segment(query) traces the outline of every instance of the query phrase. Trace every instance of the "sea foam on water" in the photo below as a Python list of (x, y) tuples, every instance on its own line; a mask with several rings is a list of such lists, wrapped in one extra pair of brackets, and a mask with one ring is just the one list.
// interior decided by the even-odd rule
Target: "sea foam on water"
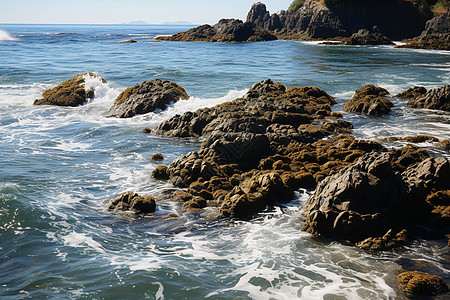
[(14, 37), (12, 37), (9, 33), (5, 31), (0, 29), (0, 41), (17, 41), (18, 39)]

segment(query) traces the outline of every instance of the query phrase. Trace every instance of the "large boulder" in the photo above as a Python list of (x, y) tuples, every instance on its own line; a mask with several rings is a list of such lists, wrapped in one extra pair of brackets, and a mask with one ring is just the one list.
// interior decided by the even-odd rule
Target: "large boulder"
[(427, 89), (425, 87), (419, 86), (415, 86), (411, 88), (409, 88), (409, 89), (394, 96), (394, 97), (404, 99), (416, 99), (421, 98), (427, 93)]
[(245, 42), (268, 41), (277, 39), (276, 36), (264, 29), (255, 25), (255, 24), (248, 22), (244, 22), (237, 19), (221, 19), (215, 26), (205, 25), (190, 29), (188, 31), (175, 34), (171, 36), (162, 36), (157, 38), (161, 40), (180, 41), (191, 41), (214, 42)]
[(407, 169), (400, 174), (396, 161), (406, 160), (398, 157), (399, 153), (395, 151), (381, 153), (373, 152), (362, 157), (354, 164), (343, 169), (335, 175), (328, 177), (319, 184), (314, 194), (306, 203), (304, 209), (307, 219), (302, 229), (308, 232), (333, 238), (357, 242), (367, 238), (381, 236), (390, 229), (399, 229), (406, 224), (417, 222), (430, 215), (431, 207), (426, 201), (426, 196), (433, 190), (449, 189), (450, 164), (444, 156), (436, 159), (430, 157), (423, 160), (416, 155), (410, 158)]
[(413, 98), (408, 101), (407, 106), (414, 108), (434, 109), (446, 111), (450, 111), (450, 85), (428, 91), (423, 97)]
[(379, 33), (374, 33), (366, 29), (360, 29), (358, 32), (353, 34), (350, 38), (347, 44), (352, 45), (389, 45), (394, 44), (389, 38)]
[(44, 91), (42, 95), (44, 97), (41, 99), (36, 99), (33, 104), (36, 105), (45, 105), (68, 106), (75, 107), (86, 103), (86, 102), (94, 97), (94, 87), (86, 87), (86, 80), (89, 78), (93, 78), (106, 84), (106, 81), (98, 75), (90, 72), (89, 73), (79, 74), (72, 78), (67, 80), (55, 87), (51, 89)]
[(364, 86), (356, 91), (356, 92), (352, 99), (348, 101), (345, 105), (345, 111), (350, 112), (356, 112), (363, 113), (369, 115), (381, 115), (386, 114), (390, 112), (392, 107), (394, 106), (392, 102), (383, 97), (389, 95), (389, 92), (383, 88), (379, 87), (370, 84)]
[(166, 109), (168, 104), (175, 102), (181, 99), (187, 100), (189, 97), (184, 88), (170, 81), (163, 81), (159, 79), (149, 81), (145, 81), (132, 87), (130, 87), (123, 91), (115, 100), (113, 105), (110, 109), (107, 117), (129, 118), (139, 114), (143, 114), (154, 111), (157, 109)]

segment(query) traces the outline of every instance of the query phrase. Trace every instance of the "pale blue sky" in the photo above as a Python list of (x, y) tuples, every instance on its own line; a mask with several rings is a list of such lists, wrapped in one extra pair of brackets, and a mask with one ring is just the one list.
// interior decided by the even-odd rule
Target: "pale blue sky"
[[(255, 0), (146, 0), (74, 0), (70, 1), (62, 0), (0, 0), (0, 23), (24, 23), (47, 24), (114, 24), (140, 20), (154, 24), (165, 22), (186, 21), (196, 24), (214, 24), (221, 18), (234, 18), (245, 19), (248, 11)], [(286, 9), (293, 0), (268, 0), (264, 2), (271, 13)]]

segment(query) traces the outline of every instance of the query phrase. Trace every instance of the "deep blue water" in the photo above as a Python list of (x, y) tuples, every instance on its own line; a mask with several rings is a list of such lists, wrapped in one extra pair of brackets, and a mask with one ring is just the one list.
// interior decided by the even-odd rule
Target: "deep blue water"
[[(107, 202), (126, 190), (163, 197), (164, 190), (173, 188), (169, 184), (151, 179), (149, 173), (158, 165), (148, 159), (153, 153), (162, 152), (167, 164), (179, 156), (199, 147), (199, 141), (161, 138), (142, 134), (141, 128), (151, 127), (177, 113), (213, 105), (239, 97), (256, 82), (269, 78), (289, 86), (315, 85), (324, 89), (339, 101), (334, 110), (340, 111), (356, 89), (370, 83), (387, 88), (393, 94), (419, 84), (431, 89), (450, 83), (450, 52), (398, 49), (388, 46), (369, 47), (320, 45), (295, 41), (278, 41), (244, 44), (180, 42), (155, 42), (154, 37), (186, 30), (187, 26), (0, 25), (0, 99), (0, 299), (30, 298), (161, 299), (394, 299), (402, 297), (396, 286), (394, 272), (406, 266), (425, 265), (428, 271), (441, 275), (449, 282), (448, 250), (444, 241), (418, 242), (403, 251), (372, 254), (348, 246), (316, 239), (299, 230), (302, 224), (301, 203), (309, 196), (303, 191), (286, 207), (262, 214), (250, 222), (215, 221), (215, 209), (207, 209), (203, 214), (182, 214), (178, 220), (161, 220), (160, 215), (180, 211), (180, 204), (159, 200), (156, 215), (144, 218), (113, 214), (107, 211)], [(450, 114), (431, 111), (417, 111), (404, 107), (405, 100), (393, 99), (396, 106), (389, 116), (375, 118), (343, 113), (355, 126), (354, 135), (366, 138), (428, 134), (444, 139), (450, 137)], [(166, 111), (122, 120), (104, 117), (115, 98), (125, 87), (156, 78), (171, 80), (185, 87), (191, 99), (179, 102)], [(33, 106), (33, 102), (46, 89), (85, 71), (97, 72), (108, 81), (106, 85), (92, 79), (88, 83), (97, 86), (95, 99), (85, 106), (73, 108)], [(427, 144), (422, 144), (438, 155), (449, 155)], [(132, 44), (115, 43), (133, 38), (139, 42)]]

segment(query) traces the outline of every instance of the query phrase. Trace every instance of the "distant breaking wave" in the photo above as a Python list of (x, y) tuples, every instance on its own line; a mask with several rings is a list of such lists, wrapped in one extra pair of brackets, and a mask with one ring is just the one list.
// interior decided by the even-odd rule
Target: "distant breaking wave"
[(0, 41), (17, 41), (18, 39), (14, 37), (12, 37), (9, 33), (5, 31), (0, 29)]

